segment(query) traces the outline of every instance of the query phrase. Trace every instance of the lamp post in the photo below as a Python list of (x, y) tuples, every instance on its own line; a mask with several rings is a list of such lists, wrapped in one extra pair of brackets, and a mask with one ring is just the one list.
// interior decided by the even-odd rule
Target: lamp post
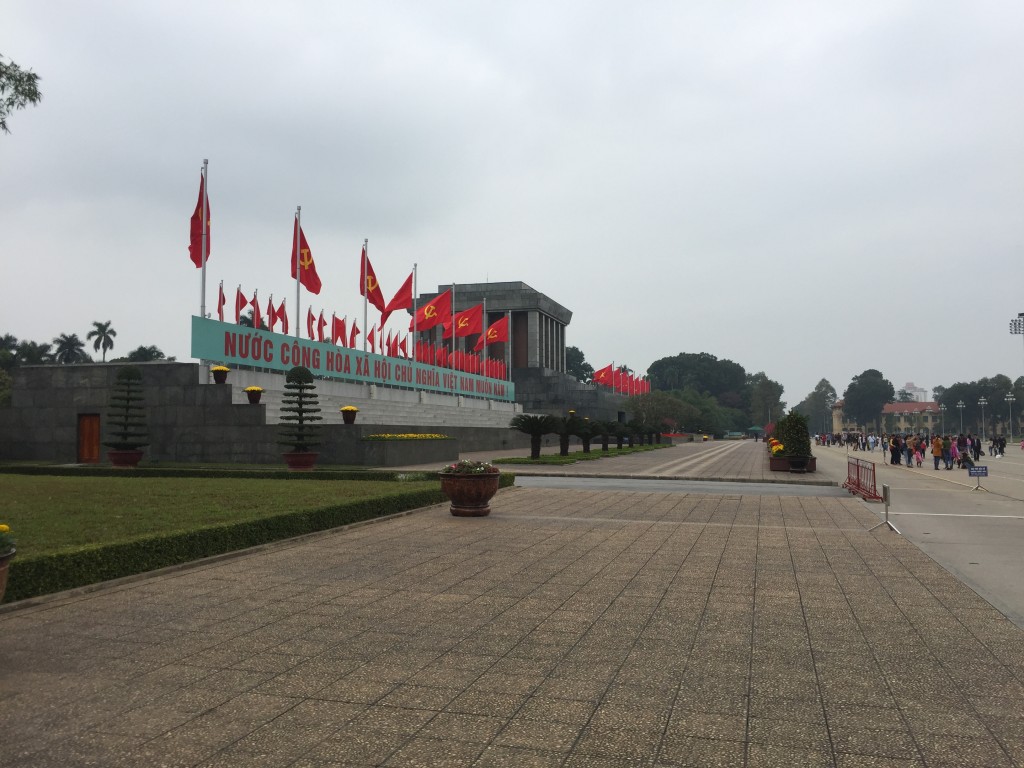
[(1018, 316), (1010, 321), (1009, 329), (1012, 335), (1020, 335), (1024, 336), (1024, 312), (1020, 312)]
[(963, 400), (959, 400), (956, 405), (957, 408), (960, 412), (960, 434), (964, 433), (963, 432), (963, 409), (965, 408), (965, 404)]
[(1015, 396), (1011, 393), (1006, 394), (1005, 401), (1007, 402), (1009, 409), (1009, 422), (1010, 442), (1013, 443), (1013, 432), (1012, 409), (1012, 405), (1015, 400)]
[(984, 441), (986, 438), (985, 422), (985, 418), (984, 409), (988, 402), (984, 396), (979, 398), (978, 403), (982, 410), (982, 440)]
[(941, 415), (941, 434), (945, 437), (944, 422), (944, 415), (948, 407), (944, 404), (940, 404), (939, 408)]
[(929, 422), (929, 435), (931, 435), (933, 431), (930, 423), (931, 419), (930, 414), (932, 413), (932, 409), (930, 407), (926, 407), (923, 412), (928, 415), (925, 420)]

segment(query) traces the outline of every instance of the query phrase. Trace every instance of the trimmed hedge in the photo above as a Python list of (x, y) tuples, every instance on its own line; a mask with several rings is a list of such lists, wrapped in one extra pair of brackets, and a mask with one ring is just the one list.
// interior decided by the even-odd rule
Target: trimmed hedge
[(104, 466), (83, 467), (48, 465), (0, 465), (0, 473), (39, 476), (65, 476), (143, 478), (241, 478), (306, 481), (311, 480), (346, 480), (387, 481), (432, 479), (437, 473), (425, 472), (407, 472), (367, 470), (326, 470), (316, 469), (311, 472), (292, 472), (285, 469), (262, 470), (258, 469), (217, 469), (142, 467), (128, 470)]
[[(424, 491), (401, 493), (317, 509), (282, 514), (260, 519), (176, 533), (153, 536), (133, 541), (27, 559), (16, 557), (9, 565), (9, 578), (4, 602), (11, 602), (132, 575), (272, 542), (321, 531), (443, 502), (446, 498), (439, 488)], [(499, 488), (514, 485), (515, 474), (501, 473)], [(363, 473), (380, 480), (379, 475), (396, 473)], [(112, 472), (120, 477), (127, 473)]]

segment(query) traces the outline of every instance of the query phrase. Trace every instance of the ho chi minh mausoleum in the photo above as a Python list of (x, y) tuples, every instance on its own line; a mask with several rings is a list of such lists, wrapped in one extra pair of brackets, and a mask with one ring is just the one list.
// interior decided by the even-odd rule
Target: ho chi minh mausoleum
[[(528, 437), (508, 428), (511, 417), (520, 412), (563, 414), (570, 409), (595, 420), (625, 420), (622, 395), (577, 381), (565, 373), (566, 330), (573, 313), (522, 282), (444, 286), (419, 298), (418, 306), (454, 286), (454, 313), (483, 302), (486, 312), (484, 327), (509, 314), (509, 341), (485, 346), (487, 357), (508, 362), (506, 379), (485, 376), (199, 317), (192, 317), (192, 356), (196, 363), (163, 362), (135, 364), (142, 372), (148, 436), (147, 460), (176, 462), (280, 463), (281, 448), (277, 443), (285, 372), (294, 365), (305, 365), (315, 374), (324, 428), (319, 452), (321, 463), (383, 465), (413, 463), (399, 445), (369, 446), (359, 438), (368, 433), (440, 432), (455, 439), (448, 452), (528, 447)], [(107, 406), (120, 363), (26, 366), (14, 369), (11, 407), (0, 409), (0, 459), (88, 463), (104, 460), (102, 444), (107, 438)], [(226, 384), (214, 384), (208, 367), (220, 363), (231, 369)], [(339, 407), (352, 404), (359, 409), (357, 424), (343, 425)], [(264, 391), (259, 405), (249, 405), (245, 387), (260, 386)], [(455, 340), (460, 349), (471, 350), (479, 337), (469, 336)], [(441, 343), (439, 328), (420, 334), (424, 340)], [(455, 456), (421, 457), (427, 462), (447, 460)]]

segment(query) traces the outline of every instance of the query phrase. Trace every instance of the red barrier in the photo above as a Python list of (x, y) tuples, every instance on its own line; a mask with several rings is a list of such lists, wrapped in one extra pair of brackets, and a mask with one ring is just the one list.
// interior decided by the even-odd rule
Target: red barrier
[(852, 493), (860, 495), (867, 500), (881, 501), (882, 497), (877, 493), (875, 474), (875, 463), (851, 457), (848, 460), (848, 479), (842, 486)]

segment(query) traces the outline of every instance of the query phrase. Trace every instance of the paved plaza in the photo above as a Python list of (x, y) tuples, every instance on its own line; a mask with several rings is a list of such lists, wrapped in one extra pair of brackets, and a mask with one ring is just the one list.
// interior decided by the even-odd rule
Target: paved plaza
[[(588, 464), (585, 472), (632, 477), (631, 487), (610, 488), (578, 478), (576, 488), (516, 487), (499, 492), (490, 518), (455, 519), (442, 506), (267, 547), (254, 552), (0, 613), (0, 766), (661, 766), (829, 766), (883, 768), (1024, 765), (1024, 633), (989, 603), (910, 540), (874, 526), (879, 509), (831, 489), (762, 488), (764, 445), (748, 442), (675, 448)], [(668, 490), (636, 479), (701, 475), (737, 481)], [(817, 448), (824, 480), (845, 468), (845, 458)]]

